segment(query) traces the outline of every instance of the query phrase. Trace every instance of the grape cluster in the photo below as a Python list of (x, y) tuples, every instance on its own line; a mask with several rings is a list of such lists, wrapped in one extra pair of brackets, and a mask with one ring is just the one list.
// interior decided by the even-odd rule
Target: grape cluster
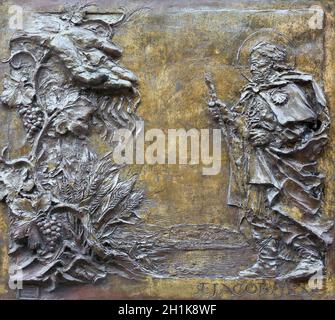
[(48, 252), (55, 252), (57, 241), (58, 243), (61, 238), (62, 224), (59, 222), (57, 222), (57, 218), (54, 216), (50, 217), (52, 218), (46, 217), (38, 222), (37, 225), (46, 242), (47, 246), (47, 248), (46, 248)]
[(38, 107), (34, 106), (21, 106), (18, 112), (19, 112), (20, 116), (22, 117), (24, 126), (27, 132), (27, 136), (29, 140), (30, 139), (42, 128), (44, 120), (44, 117), (42, 112)]

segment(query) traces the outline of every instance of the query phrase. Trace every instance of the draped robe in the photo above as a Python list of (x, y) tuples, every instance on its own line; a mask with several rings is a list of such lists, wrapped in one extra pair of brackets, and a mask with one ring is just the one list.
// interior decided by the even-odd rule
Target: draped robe
[[(263, 193), (267, 208), (286, 218), (303, 230), (314, 235), (325, 243), (330, 244), (332, 239), (329, 233), (332, 223), (322, 210), (323, 187), (324, 177), (317, 169), (317, 161), (328, 140), (328, 131), (330, 123), (324, 94), (311, 75), (306, 74), (296, 71), (289, 71), (280, 74), (272, 81), (261, 85), (250, 83), (243, 89), (239, 103), (232, 111), (232, 123), (242, 122), (242, 128), (239, 133), (238, 146), (242, 153), (236, 167), (241, 173), (231, 171), (228, 199), (228, 204), (240, 207), (244, 206), (244, 210), (254, 209), (250, 204), (250, 189), (256, 190)], [(257, 145), (250, 138), (250, 130), (256, 130), (262, 133), (265, 138), (265, 143)], [(296, 236), (293, 231), (289, 237)]]

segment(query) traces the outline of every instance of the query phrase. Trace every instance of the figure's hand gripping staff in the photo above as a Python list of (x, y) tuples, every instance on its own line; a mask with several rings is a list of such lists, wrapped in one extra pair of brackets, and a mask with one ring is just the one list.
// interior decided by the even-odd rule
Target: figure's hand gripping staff
[[(205, 81), (209, 91), (210, 101), (209, 99), (208, 105), (209, 111), (215, 121), (217, 121), (220, 127), (226, 143), (227, 147), (230, 164), (230, 171), (231, 169), (238, 187), (238, 190), (241, 195), (245, 195), (245, 189), (242, 180), (240, 179), (241, 169), (238, 168), (233, 152), (231, 145), (231, 137), (229, 128), (227, 126), (227, 120), (229, 119), (229, 115), (230, 111), (227, 105), (217, 98), (217, 93), (216, 88), (214, 83), (212, 75), (209, 73), (205, 73)], [(243, 210), (246, 206), (245, 201), (242, 201), (241, 206)]]

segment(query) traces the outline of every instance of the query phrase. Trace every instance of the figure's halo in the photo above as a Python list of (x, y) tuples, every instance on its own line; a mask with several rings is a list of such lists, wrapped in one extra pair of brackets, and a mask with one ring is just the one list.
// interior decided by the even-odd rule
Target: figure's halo
[(283, 46), (287, 51), (287, 61), (292, 67), (296, 67), (296, 58), (294, 50), (294, 47), (291, 42), (285, 35), (271, 28), (262, 29), (255, 32), (249, 35), (243, 42), (239, 48), (237, 53), (235, 62), (235, 66), (242, 69), (244, 68), (248, 68), (249, 64), (249, 58), (252, 48), (259, 43), (263, 41)]

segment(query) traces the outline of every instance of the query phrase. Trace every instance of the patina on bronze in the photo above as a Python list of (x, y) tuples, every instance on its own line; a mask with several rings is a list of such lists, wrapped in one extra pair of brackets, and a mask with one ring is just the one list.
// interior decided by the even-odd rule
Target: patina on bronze
[(325, 254), (327, 246), (333, 242), (330, 233), (333, 222), (325, 217), (322, 209), (323, 185), (323, 175), (317, 171), (317, 160), (327, 143), (330, 120), (325, 97), (322, 91), (311, 75), (298, 71), (287, 63), (287, 51), (282, 45), (261, 41), (253, 46), (250, 53), (250, 70), (252, 77), (242, 90), (240, 99), (236, 104), (230, 107), (217, 98), (214, 85), (210, 75), (205, 76), (211, 92), (211, 99), (209, 103), (209, 110), (222, 129), (229, 147), (231, 166), (228, 200), (228, 204), (241, 209), (241, 225), (245, 220), (251, 225), (253, 239), (258, 250), (258, 261), (251, 267), (238, 273), (243, 277), (304, 278), (323, 271), (325, 264)]
[[(14, 0), (19, 8), (25, 8), (23, 30), (11, 29), (8, 17), (14, 3), (5, 1), (0, 6), (0, 23), (4, 31), (0, 40), (2, 78), (0, 147), (1, 153), (0, 177), (0, 299), (15, 298), (18, 281), (23, 275), (23, 289), (17, 293), (20, 299), (117, 299), (121, 298), (144, 299), (204, 299), (334, 298), (334, 251), (331, 245), (334, 198), (334, 154), (331, 147), (334, 136), (329, 129), (334, 97), (334, 5), (330, 0), (313, 10), (308, 1), (259, 1), (251, 6), (249, 1), (151, 1), (151, 10), (130, 10), (128, 1), (97, 1), (97, 7), (77, 5), (68, 7), (48, 0), (26, 4), (23, 0)], [(202, 165), (117, 165), (111, 160), (113, 151), (120, 143), (113, 139), (118, 128), (138, 133), (135, 123), (145, 123), (146, 129), (207, 129), (210, 134), (213, 127), (206, 103), (209, 86), (211, 99), (210, 108), (226, 141), (221, 157), (222, 169), (214, 176), (202, 176)], [(206, 87), (202, 76), (209, 70)], [(234, 102), (242, 87), (242, 95), (238, 103)], [(250, 73), (240, 72), (247, 63)], [(123, 3), (127, 9), (118, 9)]]
[[(2, 198), (9, 209), (9, 252), (11, 268), (20, 271), (17, 275), (23, 282), (23, 291), (19, 291), (19, 297), (25, 298), (36, 292), (36, 299), (44, 289), (50, 292), (64, 284), (94, 283), (110, 274), (141, 281), (145, 276), (170, 278), (175, 277), (189, 277), (193, 272), (181, 269), (176, 272), (169, 270), (169, 263), (164, 255), (206, 249), (219, 250), (232, 247), (243, 248), (248, 244), (236, 231), (213, 225), (194, 225), (182, 224), (164, 228), (144, 223), (139, 215), (143, 210), (144, 191), (135, 186), (137, 179), (136, 175), (128, 176), (123, 173), (125, 168), (113, 162), (111, 155), (117, 146), (125, 143), (117, 139), (116, 129), (128, 129), (136, 136), (141, 118), (136, 113), (141, 100), (138, 88), (138, 77), (119, 62), (123, 50), (111, 40), (119, 27), (137, 12), (121, 13), (114, 23), (108, 23), (102, 19), (91, 18), (86, 12), (87, 6), (67, 6), (65, 13), (39, 16), (42, 27), (35, 31), (15, 34), (10, 42), (11, 56), (7, 62), (10, 66), (10, 76), (4, 80), (4, 90), (1, 97), (4, 106), (16, 110), (25, 128), (27, 142), (31, 149), (28, 155), (17, 159), (7, 159), (5, 147), (2, 156)], [(110, 151), (102, 155), (95, 150), (89, 139), (93, 132), (106, 142)], [(46, 20), (51, 20), (56, 27), (49, 28)]]
[(23, 33), (14, 35), (10, 42), (11, 56), (7, 61), (10, 65), (10, 75), (5, 80), (1, 101), (8, 107), (16, 109), (23, 123), (31, 149), (27, 156), (17, 159), (6, 160), (6, 149), (1, 154), (1, 200), (5, 200), (9, 208), (10, 234), (9, 252), (12, 265), (21, 271), (23, 286), (33, 284), (54, 289), (59, 282), (83, 283), (94, 282), (110, 273), (116, 273), (133, 275), (141, 272), (141, 266), (110, 242), (110, 235), (117, 226), (135, 221), (138, 217), (138, 210), (143, 199), (143, 192), (135, 188), (136, 176), (123, 180), (120, 176), (121, 167), (111, 162), (109, 154), (99, 157), (86, 140), (93, 126), (98, 127), (102, 138), (115, 146), (112, 132), (121, 127), (134, 131), (136, 120), (140, 119), (135, 113), (140, 100), (136, 75), (118, 63), (122, 50), (111, 40), (118, 25), (129, 18), (124, 12), (115, 23), (110, 24), (98, 19), (86, 18), (86, 6), (75, 5), (68, 8), (64, 14), (49, 18), (55, 21), (55, 29), (41, 29), (34, 33)]

